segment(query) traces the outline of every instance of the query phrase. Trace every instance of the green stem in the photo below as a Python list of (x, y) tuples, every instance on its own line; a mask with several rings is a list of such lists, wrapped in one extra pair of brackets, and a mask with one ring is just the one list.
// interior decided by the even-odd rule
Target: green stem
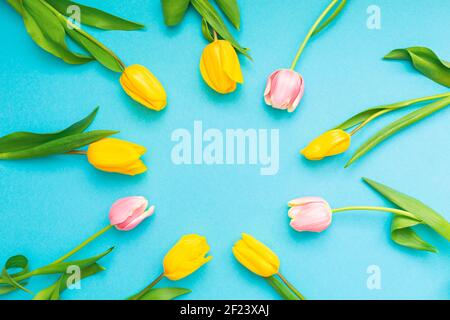
[(350, 135), (351, 136), (357, 132), (373, 120), (386, 113), (395, 110), (393, 109), (384, 109), (377, 112), (368, 118), (363, 122), (360, 124), (349, 133)]
[(270, 276), (270, 277), (265, 278), (272, 288), (274, 288), (277, 293), (285, 300), (300, 300), (293, 292), (282, 283), (279, 279), (274, 276)]
[(160, 281), (165, 277), (164, 273), (161, 273), (159, 276), (146, 287), (137, 294), (127, 299), (130, 300), (138, 300), (144, 295), (151, 289)]
[(124, 71), (126, 67), (125, 65), (119, 57), (111, 50), (105, 46), (103, 44), (93, 37), (88, 33), (84, 31), (78, 26), (74, 24), (52, 6), (43, 0), (42, 3), (43, 4), (58, 17), (59, 20), (63, 22), (64, 27), (69, 26), (76, 32), (77, 32), (89, 39), (91, 41), (95, 43), (100, 47), (109, 53), (118, 63), (123, 71)]
[(293, 293), (301, 300), (306, 300), (306, 298), (290, 283), (282, 274), (278, 272), (277, 274), (279, 277)]
[(388, 212), (404, 216), (418, 220), (417, 219), (414, 215), (407, 211), (398, 209), (392, 208), (373, 206), (350, 206), (348, 207), (344, 207), (333, 209), (332, 210), (333, 213), (336, 213), (346, 211), (377, 211)]
[(56, 264), (62, 262), (76, 253), (86, 246), (88, 244), (106, 232), (114, 226), (112, 225), (108, 225), (87, 239), (79, 245), (58, 259), (51, 263), (51, 265)]
[[(61, 257), (50, 264), (48, 265), (53, 265), (62, 262), (76, 253), (86, 246), (88, 244), (106, 232), (114, 226), (112, 225), (108, 225), (87, 239), (79, 245)], [(33, 271), (31, 271), (27, 273), (14, 278), (15, 281), (19, 282), (29, 278), (33, 276)], [(0, 284), (7, 284), (7, 282), (6, 282), (0, 278)]]
[(64, 154), (75, 155), (85, 155), (88, 153), (84, 150), (72, 150), (67, 152)]
[(290, 68), (292, 70), (294, 70), (301, 55), (309, 40), (320, 23), (328, 13), (336, 4), (339, 0), (333, 0), (328, 6), (322, 13), (311, 28), (306, 36), (297, 52), (297, 53), (294, 59)]
[(414, 104), (421, 102), (438, 99), (450, 96), (450, 93), (439, 94), (435, 95), (412, 99), (392, 104), (380, 106), (372, 109), (381, 109), (368, 118), (349, 133), (351, 136), (357, 132), (373, 120), (386, 113)]

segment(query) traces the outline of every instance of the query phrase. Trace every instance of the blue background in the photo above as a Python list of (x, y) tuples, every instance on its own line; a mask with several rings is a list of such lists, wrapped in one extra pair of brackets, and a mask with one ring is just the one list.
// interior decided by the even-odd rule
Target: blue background
[[(23, 130), (41, 132), (57, 131), (85, 116), (97, 105), (102, 106), (92, 129), (116, 129), (121, 131), (118, 137), (145, 145), (150, 151), (143, 157), (149, 168), (146, 174), (131, 177), (97, 171), (80, 156), (64, 156), (0, 163), (0, 261), (19, 253), (29, 256), (33, 269), (49, 263), (107, 224), (108, 208), (118, 198), (131, 195), (145, 195), (157, 208), (155, 215), (132, 232), (111, 231), (85, 249), (78, 257), (88, 257), (116, 245), (116, 250), (100, 262), (109, 270), (82, 282), (82, 290), (65, 291), (64, 299), (120, 299), (138, 291), (161, 272), (163, 256), (183, 234), (196, 233), (206, 236), (211, 247), (212, 261), (191, 276), (175, 283), (165, 280), (159, 286), (182, 286), (193, 290), (185, 299), (278, 299), (277, 295), (263, 280), (243, 268), (233, 257), (230, 249), (242, 232), (250, 233), (273, 249), (281, 259), (281, 272), (310, 299), (450, 299), (450, 248), (445, 240), (426, 228), (418, 228), (420, 235), (440, 249), (439, 254), (414, 251), (395, 245), (389, 238), (390, 215), (376, 212), (339, 213), (329, 230), (321, 234), (296, 233), (288, 225), (286, 202), (292, 198), (307, 195), (323, 196), (335, 207), (353, 205), (390, 205), (359, 180), (365, 175), (420, 199), (448, 218), (450, 161), (449, 110), (444, 110), (417, 124), (384, 143), (347, 170), (343, 164), (365, 139), (402, 112), (387, 116), (356, 135), (350, 151), (343, 155), (315, 163), (305, 161), (297, 152), (311, 139), (357, 112), (368, 107), (444, 92), (449, 90), (418, 74), (407, 63), (382, 61), (382, 57), (392, 49), (418, 45), (430, 47), (441, 57), (450, 60), (450, 45), (447, 32), (450, 26), (450, 3), (446, 0), (420, 1), (399, 0), (351, 1), (333, 26), (309, 44), (297, 68), (306, 81), (306, 93), (297, 111), (291, 115), (265, 106), (262, 97), (267, 76), (275, 69), (289, 66), (302, 38), (328, 1), (240, 1), (242, 24), (241, 32), (232, 31), (242, 44), (250, 48), (254, 63), (240, 56), (245, 83), (230, 95), (222, 96), (209, 89), (201, 79), (198, 64), (205, 41), (201, 36), (199, 15), (191, 8), (179, 27), (169, 28), (164, 25), (159, 1), (84, 1), (82, 2), (146, 24), (146, 31), (128, 32), (91, 30), (94, 34), (128, 64), (137, 63), (147, 66), (161, 81), (167, 90), (169, 105), (163, 112), (156, 113), (133, 102), (122, 90), (118, 82), (119, 76), (95, 63), (79, 66), (68, 65), (37, 47), (28, 36), (20, 18), (3, 0), (0, 4), (1, 35), (3, 42), (0, 51), (0, 135)], [(194, 120), (202, 120), (204, 128), (280, 128), (280, 170), (276, 176), (260, 176), (258, 166), (177, 166), (171, 163), (171, 132), (179, 127), (192, 130)], [(366, 28), (367, 7), (373, 3), (381, 7), (382, 30), (370, 30)], [(368, 265), (381, 267), (382, 289), (370, 291), (366, 286)], [(29, 287), (35, 292), (54, 281), (51, 277), (33, 278)], [(4, 298), (31, 298), (27, 293), (17, 292)]]

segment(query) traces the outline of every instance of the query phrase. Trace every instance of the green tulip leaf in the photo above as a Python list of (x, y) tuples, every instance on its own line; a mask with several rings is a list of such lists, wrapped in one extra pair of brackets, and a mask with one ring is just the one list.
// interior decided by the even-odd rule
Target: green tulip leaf
[(413, 249), (433, 252), (437, 252), (437, 249), (433, 246), (429, 244), (419, 237), (416, 233), (411, 227), (416, 225), (423, 224), (420, 220), (415, 219), (407, 217), (400, 215), (394, 214), (394, 216), (391, 225), (391, 239), (398, 244)]
[(191, 0), (191, 2), (194, 7), (198, 12), (217, 33), (224, 39), (230, 42), (236, 49), (239, 52), (251, 59), (248, 53), (248, 49), (241, 46), (234, 38), (226, 26), (219, 14), (209, 2), (208, 0)]
[(278, 279), (275, 276), (271, 276), (264, 279), (268, 280), (267, 281), (275, 290), (284, 300), (301, 300), (288, 288)]
[(240, 30), (240, 16), (239, 7), (237, 1), (238, 0), (216, 0), (217, 5), (218, 5), (221, 10), (236, 29)]
[[(22, 255), (17, 255), (9, 258), (5, 264), (1, 274), (1, 279), (6, 282), (7, 286), (0, 287), (3, 291), (2, 294), (5, 294), (15, 290), (16, 289), (20, 289), (28, 293), (32, 293), (31, 291), (25, 288), (26, 282), (15, 281), (15, 277), (21, 276), (25, 274), (29, 271), (28, 263), (28, 259)], [(15, 274), (10, 274), (8, 270), (12, 269), (22, 269)]]
[(191, 290), (182, 288), (154, 288), (149, 290), (137, 300), (172, 300), (182, 295), (183, 295), (187, 294), (191, 292)]
[[(67, 289), (67, 281), (70, 275), (64, 274), (55, 282), (50, 286), (42, 290), (36, 294), (33, 298), (33, 300), (59, 300), (62, 292)], [(81, 273), (80, 275), (82, 279), (89, 277), (105, 270), (107, 270), (97, 263), (91, 265), (81, 269)]]
[(46, 5), (48, 5), (41, 0), (22, 0), (20, 3), (23, 20), (27, 31), (36, 44), (46, 51), (60, 58), (64, 61), (71, 64), (82, 64), (93, 60), (92, 57), (72, 52), (66, 45), (64, 27), (58, 19)]
[(429, 96), (403, 101), (391, 104), (383, 105), (367, 109), (353, 116), (333, 129), (340, 129), (345, 130), (355, 126), (363, 122), (372, 116), (381, 111), (388, 109), (391, 111), (396, 110), (403, 108), (408, 107), (417, 103), (428, 101), (450, 96), (450, 93), (438, 94), (440, 95)]
[(374, 181), (367, 178), (362, 179), (372, 188), (388, 200), (404, 210), (414, 215), (418, 219), (416, 219), (395, 215), (391, 227), (391, 236), (394, 241), (399, 244), (410, 248), (434, 252), (438, 252), (435, 248), (421, 239), (411, 228), (412, 227), (418, 224), (424, 224), (430, 227), (447, 240), (450, 241), (450, 224), (444, 217), (420, 201), (412, 197), (395, 190), (380, 183)]
[(73, 261), (62, 262), (54, 264), (47, 265), (47, 266), (36, 269), (30, 273), (33, 276), (41, 275), (56, 274), (65, 273), (69, 267), (73, 266), (77, 266), (81, 269), (88, 267), (94, 264), (99, 260), (110, 253), (114, 248), (113, 247), (100, 254), (86, 259)]
[(66, 12), (70, 6), (75, 6), (79, 7), (80, 11), (80, 19), (81, 24), (88, 25), (97, 28), (107, 30), (125, 30), (123, 31), (138, 30), (144, 28), (144, 25), (128, 20), (118, 17), (98, 9), (91, 7), (79, 4), (75, 2), (68, 0), (45, 0), (63, 15), (67, 17), (70, 13)]
[(335, 9), (335, 10), (329, 13), (327, 19), (326, 19), (317, 26), (317, 27), (312, 34), (313, 36), (318, 34), (319, 33), (329, 25), (340, 13), (345, 6), (347, 2), (347, 0), (341, 0), (340, 2)]
[(187, 10), (189, 6), (190, 0), (161, 0), (162, 8), (165, 24), (168, 26), (174, 26), (178, 24), (182, 21)]
[(71, 38), (82, 47), (87, 51), (100, 63), (104, 66), (112, 71), (120, 73), (124, 71), (124, 66), (121, 61), (110, 49), (105, 46), (100, 42), (89, 34), (80, 28), (70, 28), (66, 26), (66, 31), (70, 38)]
[(412, 112), (406, 115), (386, 126), (380, 130), (374, 135), (362, 144), (353, 155), (347, 163), (345, 167), (349, 166), (376, 146), (396, 133), (402, 129), (407, 127), (412, 124), (419, 121), (424, 118), (442, 109), (450, 104), (450, 97), (446, 97), (439, 100), (419, 109)]
[(20, 14), (22, 14), (22, 7), (23, 9), (21, 2), (21, 0), (6, 0), (13, 8), (15, 10)]
[(93, 112), (83, 119), (73, 124), (67, 128), (61, 131), (55, 133), (45, 134), (40, 134), (28, 132), (18, 132), (10, 134), (0, 138), (0, 153), (12, 152), (17, 151), (28, 149), (42, 144), (47, 142), (68, 136), (84, 132), (89, 126), (95, 118), (99, 108), (97, 106)]
[(118, 131), (104, 130), (95, 130), (97, 131), (85, 132), (64, 137), (41, 144), (31, 148), (17, 151), (0, 153), (0, 159), (7, 160), (22, 159), (42, 157), (58, 154), (62, 154), (87, 145), (114, 134), (118, 133)]
[(450, 87), (450, 62), (442, 61), (431, 49), (424, 47), (412, 47), (404, 49), (397, 49), (392, 51), (385, 56), (384, 59), (393, 60), (408, 60), (413, 66), (417, 70), (434, 81), (445, 86)]
[(202, 28), (202, 33), (205, 39), (210, 42), (214, 41), (214, 36), (211, 32), (210, 28), (207, 22), (203, 17), (202, 19), (202, 23), (201, 30)]
[[(120, 59), (109, 49), (96, 39), (76, 25), (71, 22), (65, 15), (61, 13), (47, 2), (43, 0), (25, 0), (21, 1), (9, 0), (8, 1), (18, 13), (22, 15), (26, 28), (31, 37), (41, 48), (71, 64), (80, 64), (89, 62), (95, 59), (105, 67), (115, 72), (123, 72), (124, 66)], [(72, 52), (67, 47), (65, 40), (66, 34), (85, 50), (90, 54), (84, 55)], [(109, 25), (114, 24), (118, 27), (120, 25), (122, 29), (135, 29), (142, 26), (131, 22), (126, 23), (122, 20), (113, 22), (109, 19)], [(98, 27), (108, 25), (104, 20), (108, 19), (104, 17), (98, 21)]]

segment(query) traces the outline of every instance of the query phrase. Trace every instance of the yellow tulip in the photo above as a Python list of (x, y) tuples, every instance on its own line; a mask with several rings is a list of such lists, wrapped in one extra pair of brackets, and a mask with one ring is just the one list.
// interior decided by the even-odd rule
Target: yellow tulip
[(153, 110), (160, 111), (167, 105), (167, 98), (165, 90), (160, 82), (148, 69), (143, 66), (135, 64), (130, 66), (125, 69), (120, 78), (120, 83), (125, 91), (132, 99)]
[(328, 131), (318, 137), (311, 142), (310, 142), (308, 146), (301, 150), (301, 154), (305, 156), (309, 160), (320, 160), (326, 157), (336, 155), (345, 152), (349, 148), (351, 140), (350, 134), (340, 129), (333, 129), (335, 130)]
[(206, 255), (210, 249), (205, 237), (194, 234), (190, 234), (182, 237), (166, 255), (163, 262), (164, 272), (164, 276), (171, 280), (179, 280), (193, 273), (203, 265), (213, 258), (210, 256), (206, 257)]
[(251, 271), (260, 276), (265, 277), (269, 277), (278, 273), (280, 265), (279, 259), (275, 253), (262, 243), (246, 233), (242, 234), (242, 239), (236, 242), (232, 250), (234, 255), (239, 262)]
[(147, 168), (140, 158), (146, 151), (146, 148), (140, 145), (114, 138), (105, 138), (89, 145), (87, 152), (88, 161), (96, 168), (103, 171), (119, 173), (129, 175), (136, 175), (145, 172)]
[(215, 41), (207, 45), (203, 51), (200, 63), (200, 69), (202, 77), (209, 87), (220, 93), (224, 94), (232, 92), (236, 89), (236, 83), (243, 83), (243, 78), (238, 57), (232, 45), (227, 40), (215, 40)]

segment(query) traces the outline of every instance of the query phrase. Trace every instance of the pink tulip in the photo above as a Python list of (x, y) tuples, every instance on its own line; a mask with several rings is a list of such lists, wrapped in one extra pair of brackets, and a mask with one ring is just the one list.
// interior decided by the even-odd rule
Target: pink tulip
[(302, 76), (298, 73), (289, 69), (281, 69), (274, 72), (269, 76), (264, 94), (266, 104), (270, 105), (274, 108), (288, 111), (289, 112), (293, 112), (299, 103), (304, 93), (304, 82)]
[(317, 197), (305, 197), (292, 200), (287, 204), (290, 208), (288, 215), (291, 219), (290, 226), (297, 231), (301, 232), (303, 231), (316, 232), (320, 232), (328, 228), (332, 221), (332, 211), (328, 203), (324, 199)]
[(150, 216), (154, 213), (155, 207), (153, 206), (147, 209), (148, 201), (144, 197), (138, 196), (131, 196), (133, 197), (128, 197), (117, 200), (112, 206), (109, 213), (109, 218), (111, 225), (114, 225), (118, 230), (127, 231), (131, 230), (137, 226), (145, 219)]

